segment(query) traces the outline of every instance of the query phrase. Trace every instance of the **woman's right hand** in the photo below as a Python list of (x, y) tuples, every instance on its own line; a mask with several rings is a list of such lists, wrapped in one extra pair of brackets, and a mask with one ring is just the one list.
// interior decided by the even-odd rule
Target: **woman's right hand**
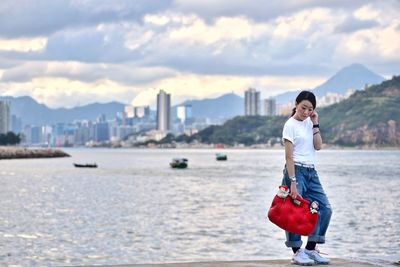
[(291, 182), (290, 191), (290, 196), (294, 199), (298, 198), (296, 197), (299, 196), (297, 189), (297, 184), (295, 182)]

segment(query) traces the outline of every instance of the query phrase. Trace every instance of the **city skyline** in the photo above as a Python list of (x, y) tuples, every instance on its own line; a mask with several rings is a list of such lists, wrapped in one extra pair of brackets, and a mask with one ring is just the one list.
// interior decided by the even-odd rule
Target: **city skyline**
[(400, 3), (394, 0), (378, 1), (288, 1), (284, 2), (259, 0), (248, 2), (240, 0), (230, 1), (207, 1), (200, 4), (196, 1), (138, 1), (91, 1), (67, 0), (59, 1), (41, 0), (33, 2), (4, 0), (0, 4), (0, 95), (20, 96), (28, 95), (52, 108), (80, 106), (94, 101), (103, 103), (113, 101), (128, 102), (136, 106), (150, 105), (154, 107), (154, 96), (160, 87), (175, 96), (172, 105), (188, 99), (209, 98), (233, 92), (241, 96), (248, 87), (256, 87), (265, 98), (287, 91), (315, 87), (342, 67), (355, 63), (360, 63), (388, 78), (399, 73), (400, 52)]
[[(190, 136), (211, 125), (222, 124), (233, 116), (221, 118), (215, 121), (208, 117), (192, 117), (192, 104), (179, 105), (175, 107), (176, 116), (171, 116), (172, 108), (170, 103), (171, 95), (161, 89), (157, 95), (157, 105), (156, 116), (150, 114), (150, 106), (136, 106), (119, 104), (120, 108), (108, 120), (105, 113), (98, 113), (95, 121), (87, 118), (63, 122), (38, 124), (22, 123), (25, 118), (10, 113), (10, 100), (0, 98), (0, 133), (7, 134), (11, 122), (11, 131), (21, 134), (23, 145), (56, 146), (121, 146), (128, 139), (129, 144), (145, 142), (149, 140), (160, 140), (170, 133), (175, 135), (185, 134)], [(289, 115), (289, 110), (294, 106), (293, 102), (286, 105), (277, 105), (276, 99), (268, 98), (261, 101), (260, 92), (253, 88), (249, 88), (242, 99), (243, 111), (239, 116), (255, 116), (262, 115), (266, 116)], [(351, 96), (355, 91), (349, 88), (344, 95), (329, 92), (324, 96), (319, 98), (320, 106), (328, 106), (339, 102)], [(226, 104), (218, 106), (226, 108)], [(264, 113), (260, 113), (262, 106)]]

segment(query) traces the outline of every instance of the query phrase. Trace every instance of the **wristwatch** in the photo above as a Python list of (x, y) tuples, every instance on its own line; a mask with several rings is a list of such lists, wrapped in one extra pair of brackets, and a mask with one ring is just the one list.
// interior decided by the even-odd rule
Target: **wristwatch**
[(296, 178), (294, 175), (293, 177), (289, 177), (289, 178), (291, 181), (292, 182), (296, 182)]

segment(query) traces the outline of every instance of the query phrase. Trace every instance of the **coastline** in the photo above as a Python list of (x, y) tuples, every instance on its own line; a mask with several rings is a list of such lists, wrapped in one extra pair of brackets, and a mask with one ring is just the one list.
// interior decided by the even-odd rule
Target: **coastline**
[[(252, 150), (284, 150), (284, 146), (232, 146), (216, 147), (213, 145), (203, 144), (205, 145), (187, 145), (165, 146), (120, 146), (116, 147), (110, 146), (86, 146), (64, 147), (67, 149), (121, 149), (154, 150), (154, 149), (169, 150), (177, 149), (182, 150), (190, 150), (194, 149), (205, 150), (209, 149), (216, 150)], [(353, 147), (341, 146), (327, 145), (323, 145), (322, 150), (356, 150), (389, 151), (393, 151), (400, 150), (400, 146), (384, 147)]]
[(34, 148), (16, 147), (0, 146), (0, 160), (3, 159), (19, 159), (42, 158), (51, 158), (66, 157), (70, 157), (70, 155), (66, 153), (59, 149), (43, 148)]
[[(81, 266), (84, 267), (109, 267), (113, 266), (118, 267), (178, 267), (262, 267), (266, 266), (277, 267), (289, 267), (293, 266), (289, 259), (284, 260), (280, 259), (281, 260), (265, 260), (243, 261), (221, 261), (199, 262), (192, 262), (170, 263), (163, 263), (141, 264), (134, 264), (112, 265), (93, 265)], [(363, 262), (355, 260), (349, 259), (334, 258), (329, 265), (333, 267), (363, 267), (382, 266), (384, 265), (367, 262)]]

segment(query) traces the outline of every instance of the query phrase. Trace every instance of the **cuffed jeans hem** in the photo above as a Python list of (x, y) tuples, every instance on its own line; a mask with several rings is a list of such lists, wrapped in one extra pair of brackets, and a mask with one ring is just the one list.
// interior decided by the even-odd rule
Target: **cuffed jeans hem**
[(310, 236), (308, 237), (308, 241), (315, 242), (319, 244), (324, 244), (325, 242), (325, 236), (320, 236), (316, 235), (314, 236)]
[(299, 241), (286, 241), (285, 243), (287, 247), (301, 248), (299, 247), (301, 247), (303, 242), (301, 240)]

